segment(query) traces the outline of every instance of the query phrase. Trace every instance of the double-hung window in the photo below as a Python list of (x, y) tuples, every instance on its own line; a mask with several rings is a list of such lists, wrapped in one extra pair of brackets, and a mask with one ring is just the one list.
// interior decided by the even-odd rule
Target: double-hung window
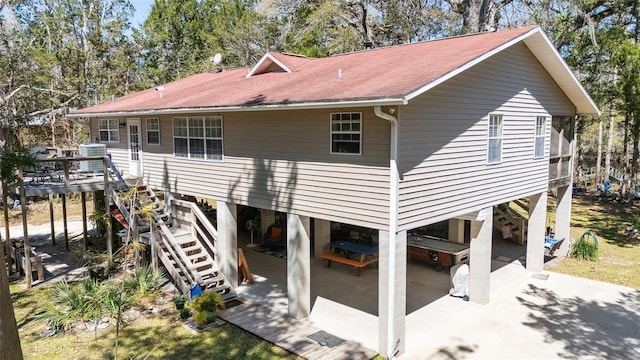
[(542, 116), (538, 116), (536, 119), (535, 140), (534, 147), (534, 157), (539, 158), (544, 157), (544, 150), (546, 134), (546, 117)]
[(160, 135), (159, 118), (146, 118), (147, 143), (153, 145), (160, 145)]
[(177, 117), (173, 119), (174, 145), (174, 153), (176, 157), (193, 159), (216, 160), (222, 160), (223, 155), (222, 116), (210, 116), (208, 117)]
[(503, 119), (502, 115), (498, 114), (490, 114), (489, 118), (488, 141), (488, 158), (487, 160), (489, 164), (502, 162), (502, 151), (503, 129)]
[(119, 123), (117, 119), (99, 119), (99, 138), (100, 142), (119, 142)]
[(331, 154), (351, 154), (360, 155), (362, 147), (361, 140), (362, 133), (361, 132), (361, 113), (331, 113)]

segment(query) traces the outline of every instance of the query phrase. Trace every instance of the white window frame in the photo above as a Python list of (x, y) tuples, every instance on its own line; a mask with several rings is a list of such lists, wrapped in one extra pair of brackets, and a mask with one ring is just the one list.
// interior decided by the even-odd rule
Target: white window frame
[(545, 156), (546, 131), (547, 125), (547, 116), (537, 116), (535, 125), (534, 146), (534, 158), (537, 159), (546, 157)]
[[(338, 113), (330, 113), (330, 154), (343, 155), (362, 155), (362, 112), (342, 112)], [(334, 151), (334, 143), (355, 143), (355, 140), (346, 139), (334, 140), (334, 135), (346, 135), (350, 137), (357, 135), (358, 139), (357, 141), (358, 145), (358, 152), (340, 151)], [(357, 124), (357, 130), (353, 130), (355, 124)], [(335, 129), (333, 125), (338, 125), (339, 129)], [(348, 129), (342, 129), (342, 127), (348, 127)], [(357, 116), (357, 120), (353, 118)]]
[[(161, 142), (160, 137), (160, 125), (159, 118), (155, 117), (151, 118), (147, 118), (145, 119), (146, 139), (146, 143), (149, 145), (160, 145)], [(157, 133), (157, 142), (151, 142), (149, 141), (149, 137), (150, 133)], [(157, 125), (157, 128), (150, 129), (149, 122), (151, 121), (155, 121)]]
[[(503, 148), (504, 119), (502, 114), (489, 114), (488, 125), (487, 155), (487, 164), (497, 164), (502, 162)], [(491, 153), (496, 149), (495, 143), (499, 144), (498, 150), (498, 154)]]
[[(100, 143), (119, 143), (120, 141), (119, 135), (120, 135), (119, 123), (119, 119), (99, 119), (98, 124), (98, 138)], [(103, 134), (106, 134), (106, 139), (103, 139)]]
[[(192, 116), (174, 117), (172, 122), (173, 134), (173, 148), (174, 157), (178, 158), (222, 162), (224, 158), (223, 127), (223, 120), (222, 116), (217, 115), (215, 116)], [(208, 146), (207, 145), (209, 141), (219, 141), (220, 147), (220, 153), (213, 154), (207, 153)], [(176, 152), (176, 139), (182, 139), (186, 140), (186, 151), (184, 155)], [(202, 156), (195, 156), (200, 154), (196, 153), (192, 150), (193, 142), (202, 140)], [(176, 121), (185, 121), (186, 126), (181, 127), (182, 132), (176, 135)], [(219, 120), (219, 126), (208, 127), (207, 122), (214, 122)], [(197, 126), (197, 122), (201, 122), (201, 125)]]

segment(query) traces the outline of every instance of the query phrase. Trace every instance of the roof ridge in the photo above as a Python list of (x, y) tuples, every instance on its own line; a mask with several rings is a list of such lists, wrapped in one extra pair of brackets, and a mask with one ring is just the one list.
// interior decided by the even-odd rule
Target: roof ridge
[[(539, 25), (536, 24), (532, 25), (499, 31), (489, 31), (457, 35), (435, 39), (419, 41), (411, 43), (405, 43), (392, 45), (388, 45), (381, 47), (376, 48), (368, 49), (357, 50), (345, 53), (331, 55), (324, 58), (332, 58), (360, 53), (369, 52), (391, 48), (396, 48), (422, 44), (431, 43), (467, 37), (478, 36), (500, 33), (513, 32), (519, 31), (517, 32), (525, 33), (529, 31), (539, 27)], [(310, 58), (314, 60), (317, 59), (324, 59), (322, 58)]]

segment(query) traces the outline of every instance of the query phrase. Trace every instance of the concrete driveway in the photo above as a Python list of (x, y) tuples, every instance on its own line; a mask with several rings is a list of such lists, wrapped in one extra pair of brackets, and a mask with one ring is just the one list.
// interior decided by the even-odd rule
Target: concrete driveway
[[(490, 303), (483, 305), (468, 303), (456, 298), (444, 297), (409, 315), (407, 322), (407, 350), (399, 359), (625, 359), (640, 359), (640, 290), (546, 271), (536, 274), (527, 271), (518, 263), (504, 265), (492, 273)], [(425, 317), (434, 320), (425, 323)]]

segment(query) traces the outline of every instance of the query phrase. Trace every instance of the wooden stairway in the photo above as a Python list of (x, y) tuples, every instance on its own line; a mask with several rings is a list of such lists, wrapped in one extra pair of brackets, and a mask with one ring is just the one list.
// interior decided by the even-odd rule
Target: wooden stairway
[[(217, 264), (211, 251), (208, 249), (189, 232), (181, 228), (172, 228), (171, 231), (173, 238), (183, 251), (191, 266), (195, 270), (199, 276), (197, 282), (203, 291), (213, 290), (219, 293), (225, 302), (233, 300), (237, 298), (235, 291), (221, 271)], [(179, 274), (184, 280), (185, 276), (184, 272), (177, 263), (180, 259), (177, 259), (169, 253), (170, 266), (177, 270)], [(161, 248), (166, 251), (164, 244)]]
[(500, 232), (501, 236), (503, 236), (503, 227), (509, 227), (511, 234), (511, 240), (520, 245), (524, 245), (526, 241), (526, 237), (527, 229), (526, 230), (527, 219), (523, 217), (517, 212), (510, 209), (509, 204), (505, 203), (494, 207), (493, 222), (494, 228)]
[[(180, 211), (175, 211), (176, 217), (169, 212), (164, 202), (160, 200), (153, 190), (139, 183), (129, 184), (129, 188), (119, 194), (112, 192), (114, 201), (119, 211), (128, 222), (130, 219), (131, 207), (134, 207), (136, 230), (142, 239), (147, 239), (146, 243), (156, 242), (151, 247), (157, 251), (151, 256), (157, 256), (167, 270), (182, 293), (188, 294), (192, 287), (198, 284), (203, 291), (217, 291), (226, 303), (237, 298), (235, 291), (220, 269), (216, 261), (217, 253), (215, 246), (217, 235), (215, 228), (194, 204), (173, 200), (180, 204)], [(155, 231), (151, 231), (150, 219), (152, 217)]]

